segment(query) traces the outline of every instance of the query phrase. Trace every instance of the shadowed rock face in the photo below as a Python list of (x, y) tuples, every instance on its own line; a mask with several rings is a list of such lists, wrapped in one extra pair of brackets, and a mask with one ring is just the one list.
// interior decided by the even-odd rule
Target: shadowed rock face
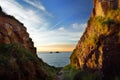
[(0, 6), (0, 11), (1, 13), (2, 9)]
[(35, 48), (32, 40), (29, 36), (29, 35), (26, 31), (26, 29), (22, 23), (21, 23), (12, 16), (8, 15), (1, 11), (3, 10), (0, 7), (0, 80), (54, 80), (54, 79), (56, 72), (55, 68), (50, 66), (45, 63), (40, 59), (37, 57), (36, 52), (36, 48)]
[(36, 53), (36, 48), (35, 48), (32, 40), (29, 36), (29, 35), (26, 30), (26, 29), (22, 23), (21, 23), (12, 16), (8, 15), (7, 15), (3, 12), (2, 11), (1, 7), (0, 10), (0, 44), (8, 44), (15, 43), (19, 44), (23, 47), (34, 53)]
[[(96, 12), (96, 14), (92, 15), (92, 16), (88, 22), (87, 28), (86, 29), (83, 35), (77, 45), (70, 58), (71, 62), (71, 65), (75, 66), (77, 68), (83, 69), (92, 72), (97, 71), (101, 72), (104, 77), (103, 76), (103, 80), (113, 80), (114, 77), (120, 75), (120, 41), (120, 10), (117, 8), (112, 8), (109, 10), (107, 6), (106, 9), (108, 10), (106, 13), (105, 11), (104, 17), (102, 13), (96, 16), (97, 12), (97, 11), (94, 11), (100, 8), (96, 8), (97, 4), (95, 1), (94, 5), (94, 8), (93, 13), (95, 13)], [(112, 1), (116, 1), (118, 0), (114, 0)], [(104, 6), (103, 8), (100, 9), (104, 9)], [(93, 0), (96, 1), (98, 0)], [(112, 5), (114, 5), (113, 3)], [(103, 12), (104, 14), (104, 11)]]

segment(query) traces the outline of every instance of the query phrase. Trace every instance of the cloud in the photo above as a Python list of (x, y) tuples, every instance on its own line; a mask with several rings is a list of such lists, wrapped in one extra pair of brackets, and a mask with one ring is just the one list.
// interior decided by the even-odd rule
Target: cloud
[(77, 23), (73, 23), (72, 26), (73, 29), (82, 31), (86, 28), (84, 27), (88, 25), (86, 23), (82, 24)]
[(11, 15), (15, 16), (15, 18), (16, 18), (22, 22), (23, 24), (24, 22), (24, 24), (27, 28), (27, 29), (30, 34), (30, 35), (33, 39), (34, 40), (37, 38), (33, 35), (38, 35), (37, 31), (38, 32), (42, 30), (45, 30), (48, 26), (49, 25), (48, 21), (44, 18), (44, 14), (42, 13), (38, 13), (37, 11), (30, 8), (28, 7), (30, 6), (26, 7), (25, 7), (19, 3), (15, 0), (0, 0), (0, 4), (5, 12)]
[(45, 7), (43, 6), (39, 0), (22, 0), (29, 4), (39, 9), (40, 10), (46, 11)]
[(73, 24), (69, 25), (70, 26), (69, 29), (65, 26), (63, 27), (64, 26), (57, 28), (59, 29), (51, 30), (53, 31), (48, 31), (40, 32), (40, 34), (43, 34), (38, 36), (42, 39), (38, 41), (41, 41), (38, 43), (43, 42), (40, 46), (44, 46), (44, 48), (46, 43), (46, 46), (50, 45), (48, 46), (52, 45), (51, 46), (53, 45), (64, 44), (68, 45), (67, 44), (71, 45), (75, 44), (73, 45), (77, 44), (78, 41), (82, 35), (86, 26), (86, 23), (82, 24), (78, 23), (73, 23), (75, 24), (79, 24), (79, 27), (83, 27), (81, 28), (82, 30), (79, 29), (79, 31), (75, 29), (73, 29)]
[(46, 21), (45, 20), (42, 15), (42, 14), (37, 13), (37, 11), (33, 10), (32, 9), (28, 7), (24, 7), (21, 5), (15, 0), (0, 0), (0, 3), (2, 7), (5, 12), (15, 16), (15, 17), (25, 24), (25, 26), (30, 27), (34, 27), (32, 26), (36, 27), (38, 26), (34, 26), (39, 24), (39, 26), (43, 25), (41, 26), (45, 25), (44, 26), (46, 25), (42, 23), (48, 22)]
[[(58, 28), (57, 29), (40, 31), (36, 32), (36, 34), (38, 35), (35, 35), (33, 36), (37, 39), (35, 39), (36, 45), (38, 47), (38, 51), (43, 51), (46, 49), (47, 50), (51, 51), (50, 50), (50, 49), (54, 50), (57, 48), (53, 48), (56, 47), (58, 48), (56, 49), (61, 49), (59, 50), (63, 49), (63, 46), (62, 48), (61, 44), (63, 45), (64, 43), (64, 48), (66, 47), (67, 48), (69, 47), (66, 45), (72, 46), (69, 48), (69, 52), (70, 50), (72, 51), (75, 47), (75, 46), (79, 40), (81, 36), (82, 36), (84, 31), (86, 27), (86, 23), (79, 23), (75, 22), (75, 23), (65, 26), (65, 25)], [(38, 34), (37, 33), (39, 33), (39, 36)], [(50, 47), (51, 45), (51, 49)], [(59, 48), (57, 47), (59, 46)], [(43, 49), (44, 47), (45, 49)], [(77, 25), (74, 25), (75, 24)]]
[(48, 52), (53, 51), (72, 51), (75, 47), (75, 45), (73, 44), (56, 44), (58, 45), (54, 44), (56, 45), (50, 45), (40, 46), (37, 48), (42, 50), (40, 51), (50, 51)]
[(64, 27), (60, 27), (59, 29), (58, 27), (58, 30), (63, 31), (66, 29)]
[[(37, 1), (38, 0), (33, 0), (35, 1), (33, 2), (29, 0), (23, 0), (25, 1), (31, 5), (35, 7), (40, 9), (42, 11), (38, 12), (39, 11), (35, 10), (28, 6), (29, 7), (26, 7), (23, 5), (17, 2), (17, 0), (0, 0), (0, 4), (5, 12), (10, 14), (11, 15), (15, 16), (15, 17), (23, 23), (24, 23), (24, 24), (27, 28), (27, 30), (30, 34), (30, 36), (33, 40), (35, 44), (35, 45), (38, 49), (38, 51), (44, 50), (42, 49), (45, 48), (45, 46), (60, 46), (59, 48), (60, 50), (60, 47), (64, 47), (63, 46), (63, 45), (60, 44), (64, 44), (64, 46), (68, 48), (68, 45), (71, 46), (69, 49), (73, 50), (73, 45), (77, 44), (77, 42), (82, 34), (83, 34), (84, 28), (85, 30), (86, 23), (82, 24), (84, 23), (78, 23), (76, 22), (72, 24), (68, 25), (62, 25), (61, 27), (61, 24), (64, 19), (61, 21), (57, 23), (56, 24), (56, 25), (51, 28), (55, 28), (54, 29), (50, 29), (51, 24), (49, 20), (48, 19), (48, 17), (50, 17), (48, 14), (43, 14), (48, 11), (46, 10), (48, 9), (44, 9), (46, 8), (40, 3), (34, 2)], [(43, 16), (45, 16), (49, 16), (46, 18)], [(63, 48), (62, 48), (61, 48), (62, 51)], [(49, 47), (46, 47), (47, 48)]]

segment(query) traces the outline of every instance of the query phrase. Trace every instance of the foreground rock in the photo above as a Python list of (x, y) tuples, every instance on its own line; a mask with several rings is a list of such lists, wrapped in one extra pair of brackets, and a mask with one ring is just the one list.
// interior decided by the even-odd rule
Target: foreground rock
[(71, 56), (71, 65), (76, 67), (77, 68), (85, 70), (91, 72), (98, 72), (102, 75), (103, 79), (104, 80), (113, 80), (119, 76), (120, 74), (120, 10), (117, 8), (120, 8), (120, 0), (94, 0), (94, 8), (90, 19), (88, 22), (88, 24), (86, 29), (83, 35), (77, 45)]
[(28, 32), (27, 34), (26, 29), (22, 23), (21, 23), (12, 16), (8, 15), (1, 11), (3, 10), (0, 7), (0, 80), (54, 80), (54, 79), (56, 72), (55, 68), (53, 67), (51, 67), (43, 62), (42, 60), (37, 57), (36, 52), (36, 48), (35, 48), (31, 38), (30, 39)]

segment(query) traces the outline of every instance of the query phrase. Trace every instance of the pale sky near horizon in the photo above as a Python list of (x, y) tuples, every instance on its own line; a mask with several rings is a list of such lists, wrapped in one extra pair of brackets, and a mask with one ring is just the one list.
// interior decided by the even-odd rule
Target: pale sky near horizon
[(78, 41), (82, 35), (86, 27), (86, 24), (91, 14), (93, 3), (93, 1), (91, 0), (0, 0), (0, 4), (3, 9), (3, 11), (7, 13), (8, 14), (12, 15), (24, 24), (31, 37), (33, 41), (35, 46), (37, 47), (37, 51), (72, 51), (75, 47)]

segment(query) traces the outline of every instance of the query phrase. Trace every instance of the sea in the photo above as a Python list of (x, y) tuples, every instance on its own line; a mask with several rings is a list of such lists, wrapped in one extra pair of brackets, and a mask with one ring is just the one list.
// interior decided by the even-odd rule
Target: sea
[(57, 53), (43, 52), (38, 52), (37, 54), (39, 58), (41, 58), (43, 61), (52, 66), (59, 67), (63, 67), (69, 64), (70, 64), (70, 56), (72, 52), (61, 52)]

